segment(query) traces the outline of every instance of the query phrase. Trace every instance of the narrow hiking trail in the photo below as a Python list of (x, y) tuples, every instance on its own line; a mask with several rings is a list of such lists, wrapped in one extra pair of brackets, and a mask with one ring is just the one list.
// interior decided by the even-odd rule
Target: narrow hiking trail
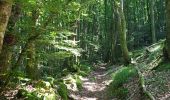
[(95, 70), (89, 74), (89, 76), (85, 78), (82, 78), (83, 83), (82, 88), (83, 86), (82, 90), (78, 91), (71, 91), (70, 96), (72, 98), (75, 100), (107, 100), (106, 97), (107, 97), (106, 94), (106, 89), (107, 85), (111, 82), (111, 77), (108, 75), (107, 74), (106, 64), (101, 64), (97, 66), (96, 70)]

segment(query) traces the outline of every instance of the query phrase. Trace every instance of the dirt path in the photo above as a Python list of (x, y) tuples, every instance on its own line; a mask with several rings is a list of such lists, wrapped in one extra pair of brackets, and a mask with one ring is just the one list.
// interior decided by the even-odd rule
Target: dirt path
[(111, 82), (110, 77), (110, 76), (106, 74), (107, 71), (105, 66), (107, 65), (102, 64), (97, 67), (99, 68), (96, 68), (96, 70), (92, 72), (91, 73), (87, 78), (82, 78), (83, 84), (83, 89), (80, 91), (72, 91), (70, 95), (74, 100), (107, 100), (106, 97), (105, 93), (107, 85)]

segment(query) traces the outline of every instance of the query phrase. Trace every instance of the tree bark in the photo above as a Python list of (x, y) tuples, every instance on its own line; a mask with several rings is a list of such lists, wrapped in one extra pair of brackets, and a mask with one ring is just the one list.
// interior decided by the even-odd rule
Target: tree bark
[(168, 55), (163, 55), (168, 58), (169, 62), (170, 60), (170, 0), (166, 0), (166, 19), (167, 17), (166, 22), (166, 36), (165, 47), (165, 51), (163, 51), (167, 53), (163, 53)]
[[(38, 73), (37, 69), (38, 69), (36, 65), (36, 57), (35, 59), (36, 51), (35, 53), (36, 50), (35, 45), (35, 41), (31, 41), (33, 42), (28, 43), (28, 48), (26, 52), (27, 54), (27, 59), (26, 72), (28, 77), (32, 79), (36, 79), (37, 77), (37, 71)], [(32, 27), (33, 25), (32, 30), (29, 34), (31, 36), (35, 34), (36, 34), (36, 24), (39, 14), (38, 16), (38, 11), (34, 10), (33, 12), (32, 10), (32, 19), (31, 17), (32, 20), (31, 25)]]
[(12, 0), (1, 0), (0, 3), (0, 54), (2, 49), (4, 36), (8, 22), (11, 12), (12, 6)]
[(4, 39), (3, 43), (3, 46), (1, 51), (0, 60), (0, 73), (2, 73), (2, 74), (6, 72), (7, 72), (8, 69), (10, 69), (12, 54), (13, 53), (12, 50), (14, 47), (15, 41), (16, 43), (15, 32), (15, 25), (19, 18), (21, 9), (20, 10), (20, 6), (17, 2), (12, 8), (12, 11), (11, 16), (9, 20), (9, 22), (7, 28), (7, 32), (6, 30)]
[(36, 63), (35, 54), (35, 42), (31, 42), (33, 43), (29, 43), (27, 53), (27, 59), (26, 72), (28, 77), (32, 79), (36, 79), (37, 75), (36, 76), (37, 72), (37, 67), (35, 61)]
[(126, 64), (129, 64), (130, 62), (129, 52), (127, 47), (126, 36), (126, 23), (124, 14), (123, 9), (123, 0), (120, 0), (120, 4), (116, 3), (116, 6), (118, 18), (117, 21), (118, 19), (118, 25), (117, 25), (120, 41), (121, 50), (123, 55), (124, 60)]
[(152, 43), (155, 43), (156, 42), (156, 38), (155, 25), (155, 19), (154, 15), (155, 17), (154, 10), (154, 6), (155, 0), (150, 0), (150, 13), (151, 17), (150, 15), (151, 19), (150, 17), (151, 21), (151, 25), (152, 39)]

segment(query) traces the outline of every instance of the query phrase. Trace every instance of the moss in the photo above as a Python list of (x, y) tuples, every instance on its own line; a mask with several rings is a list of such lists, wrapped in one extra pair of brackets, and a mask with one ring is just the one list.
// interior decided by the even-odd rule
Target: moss
[(112, 74), (113, 81), (112, 82), (109, 86), (108, 91), (108, 96), (111, 97), (115, 96), (116, 97), (120, 99), (122, 99), (126, 98), (126, 97), (128, 93), (128, 89), (124, 88), (123, 85), (124, 84), (130, 79), (133, 77), (135, 77), (137, 74), (137, 70), (136, 72), (135, 68), (131, 67), (123, 67), (123, 68)]
[(119, 87), (123, 85), (124, 83), (128, 81), (128, 79), (136, 75), (137, 75), (137, 71), (132, 67), (125, 67), (119, 70), (115, 73), (112, 75), (113, 80), (113, 84), (111, 84), (115, 87)]

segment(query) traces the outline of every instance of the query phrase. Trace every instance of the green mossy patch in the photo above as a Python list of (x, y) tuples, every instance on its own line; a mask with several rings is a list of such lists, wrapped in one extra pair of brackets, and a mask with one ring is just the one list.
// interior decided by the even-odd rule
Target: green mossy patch
[(121, 99), (125, 99), (128, 93), (128, 89), (122, 86), (125, 84), (125, 83), (129, 81), (129, 79), (130, 79), (136, 76), (137, 75), (137, 71), (132, 67), (128, 66), (130, 67), (124, 67), (120, 69), (114, 73), (112, 74), (112, 78), (113, 80), (109, 86), (108, 89), (108, 97), (112, 97), (110, 98), (115, 97)]

